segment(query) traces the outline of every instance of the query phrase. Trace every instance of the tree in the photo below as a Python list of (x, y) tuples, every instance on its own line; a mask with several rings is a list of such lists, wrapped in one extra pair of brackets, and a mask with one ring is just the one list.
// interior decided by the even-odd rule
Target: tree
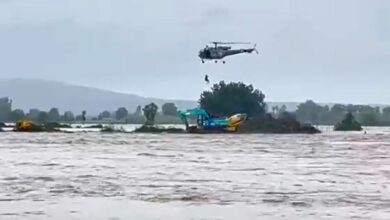
[(128, 114), (128, 110), (126, 108), (122, 107), (120, 109), (119, 107), (115, 113), (115, 116), (117, 120), (122, 120), (127, 118)]
[(12, 109), (12, 101), (7, 97), (3, 97), (5, 98), (0, 98), (0, 122), (6, 121), (9, 120)]
[(375, 112), (377, 111), (374, 111), (370, 112), (366, 112), (359, 114), (359, 121), (360, 121), (362, 125), (367, 126), (374, 126), (379, 125), (379, 115)]
[(252, 85), (247, 85), (241, 82), (233, 82), (226, 84), (223, 80), (218, 84), (214, 84), (211, 91), (204, 91), (201, 95), (199, 102), (201, 107), (207, 111), (214, 114), (218, 114), (228, 116), (239, 113), (245, 113), (249, 116), (259, 116), (263, 117), (265, 113), (265, 108), (266, 106), (264, 102), (265, 95), (256, 89), (254, 89)]
[(10, 115), (10, 120), (16, 122), (21, 120), (25, 118), (25, 115), (23, 110), (20, 109), (16, 109), (12, 111)]
[(127, 118), (127, 123), (136, 124), (143, 124), (147, 121), (145, 121), (145, 117), (143, 117), (141, 113), (140, 115), (134, 114), (129, 114)]
[(48, 121), (51, 122), (58, 122), (60, 120), (60, 116), (59, 111), (57, 108), (51, 108), (49, 112), (48, 113)]
[(81, 122), (79, 121), (83, 122), (83, 117), (80, 113), (80, 115), (76, 115), (75, 119), (77, 122)]
[(166, 103), (162, 105), (162, 113), (163, 115), (176, 116), (177, 114), (177, 108), (174, 103)]
[[(344, 117), (347, 112), (349, 112), (347, 106), (340, 104), (336, 104), (332, 106), (330, 110), (330, 114), (333, 122), (335, 123), (340, 121), (343, 120)], [(354, 107), (355, 111), (357, 109), (356, 106)]]
[(83, 124), (86, 120), (86, 112), (84, 109), (81, 114), (76, 116), (75, 120), (77, 121), (81, 121)]
[(277, 106), (273, 106), (271, 107), (272, 111), (272, 115), (275, 116), (278, 114), (279, 110), (279, 106), (275, 105)]
[(158, 106), (156, 104), (152, 103), (151, 103), (147, 105), (142, 109), (145, 116), (146, 120), (145, 124), (148, 125), (154, 125), (154, 120), (158, 110)]
[(70, 111), (66, 111), (64, 114), (63, 119), (64, 117), (64, 121), (69, 122), (73, 122), (75, 119), (74, 114)]
[(390, 123), (390, 107), (386, 107), (382, 109), (382, 119), (384, 123), (384, 124), (389, 125)]
[(40, 110), (38, 109), (30, 109), (28, 115), (27, 113), (27, 117), (29, 120), (38, 121), (38, 116), (40, 112)]
[(43, 111), (40, 111), (38, 115), (37, 116), (37, 121), (41, 123), (45, 123), (48, 122), (48, 113)]
[(136, 114), (137, 115), (141, 115), (142, 113), (142, 109), (141, 105), (138, 105), (136, 109), (135, 115)]
[(299, 121), (304, 122), (314, 123), (318, 123), (320, 118), (320, 114), (321, 114), (323, 110), (322, 107), (311, 100), (308, 100), (304, 103), (302, 103), (298, 105), (296, 112), (296, 116)]
[(81, 118), (84, 123), (86, 120), (86, 111), (84, 110), (83, 109), (81, 117), (82, 115), (82, 118)]
[(278, 116), (280, 116), (287, 112), (287, 108), (285, 104), (284, 104), (279, 108), (278, 112)]
[(384, 108), (383, 108), (382, 112), (383, 116), (388, 117), (390, 117), (390, 107), (386, 107)]
[(103, 111), (103, 112), (99, 114), (98, 119), (99, 120), (106, 119), (107, 118), (111, 118), (111, 113), (108, 111), (107, 110)]
[(334, 126), (334, 130), (339, 131), (361, 131), (362, 129), (361, 125), (356, 121), (354, 115), (351, 113), (353, 112), (348, 112), (345, 116), (345, 117), (342, 121), (338, 123)]

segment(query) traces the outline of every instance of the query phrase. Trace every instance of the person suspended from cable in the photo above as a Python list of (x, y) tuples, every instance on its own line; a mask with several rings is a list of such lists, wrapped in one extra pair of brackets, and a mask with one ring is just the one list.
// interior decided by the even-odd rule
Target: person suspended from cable
[(211, 83), (210, 82), (207, 74), (206, 74), (204, 79), (207, 84)]

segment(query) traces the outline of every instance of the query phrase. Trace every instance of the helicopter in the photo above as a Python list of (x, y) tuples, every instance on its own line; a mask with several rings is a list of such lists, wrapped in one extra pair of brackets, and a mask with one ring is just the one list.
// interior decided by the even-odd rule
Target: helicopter
[[(218, 45), (223, 45), (244, 44), (249, 44), (251, 43), (243, 42), (210, 42), (215, 45), (213, 47), (209, 47), (208, 45), (203, 49), (199, 51), (199, 55), (198, 55), (202, 62), (203, 63), (205, 63), (205, 60), (216, 60), (213, 62), (217, 63), (218, 61), (219, 60), (225, 58), (223, 57), (244, 53), (252, 53), (254, 50), (258, 55), (258, 51), (256, 49), (256, 43), (253, 48), (241, 49), (234, 49), (233, 50), (231, 46), (220, 46)], [(224, 65), (226, 62), (223, 60)]]

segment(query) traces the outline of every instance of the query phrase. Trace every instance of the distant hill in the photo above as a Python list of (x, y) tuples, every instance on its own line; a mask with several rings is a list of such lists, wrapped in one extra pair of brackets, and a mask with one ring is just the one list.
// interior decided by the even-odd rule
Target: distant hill
[(119, 93), (106, 90), (82, 86), (73, 85), (52, 81), (29, 79), (0, 79), (0, 97), (8, 97), (12, 99), (13, 103), (13, 109), (18, 108), (27, 111), (32, 108), (37, 108), (41, 110), (48, 110), (53, 107), (57, 107), (62, 112), (68, 110), (70, 110), (76, 113), (86, 110), (89, 115), (96, 115), (104, 110), (114, 111), (119, 107), (126, 107), (130, 112), (134, 111), (138, 105), (145, 105), (154, 102), (160, 106), (164, 103), (169, 102), (174, 102), (179, 109), (185, 109), (197, 107), (196, 101), (180, 100), (169, 100), (154, 98), (147, 98), (132, 94)]

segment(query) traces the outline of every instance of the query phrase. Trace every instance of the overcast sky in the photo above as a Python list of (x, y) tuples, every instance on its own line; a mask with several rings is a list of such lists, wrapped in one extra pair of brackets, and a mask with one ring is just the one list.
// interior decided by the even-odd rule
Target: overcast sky
[[(390, 1), (384, 0), (219, 0), (212, 1), (202, 0), (59, 0), (0, 0), (0, 78), (42, 78), (161, 98), (197, 99), (201, 91), (209, 87), (203, 81), (204, 74), (208, 74), (212, 82), (224, 81), (241, 81), (250, 83), (264, 92), (268, 101), (302, 101), (308, 99), (324, 102), (373, 103), (390, 103)], [(258, 44), (259, 55), (247, 54), (226, 58), (227, 64), (201, 63), (197, 56), (200, 49), (213, 40), (222, 41), (248, 41)]]

